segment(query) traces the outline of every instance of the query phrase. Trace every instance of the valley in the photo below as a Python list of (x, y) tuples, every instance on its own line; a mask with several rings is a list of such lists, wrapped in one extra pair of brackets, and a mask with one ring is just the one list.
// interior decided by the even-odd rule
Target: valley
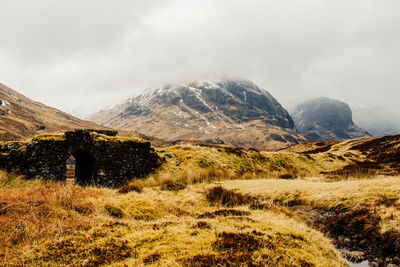
[[(0, 178), (0, 220), (3, 230), (0, 234), (1, 260), (10, 264), (47, 265), (57, 264), (74, 265), (197, 266), (234, 265), (257, 266), (346, 266), (345, 258), (356, 262), (369, 260), (376, 263), (399, 264), (400, 236), (398, 229), (400, 222), (400, 196), (398, 160), (396, 156), (400, 148), (400, 135), (382, 138), (368, 138), (337, 142), (319, 142), (300, 144), (282, 151), (270, 152), (206, 145), (183, 144), (170, 146), (156, 147), (155, 151), (162, 159), (162, 165), (146, 178), (132, 180), (128, 185), (116, 189), (77, 185), (42, 179), (27, 179), (21, 176), (2, 172)], [(386, 157), (378, 153), (385, 146)], [(365, 169), (363, 162), (373, 167)]]
[(72, 266), (159, 267), (400, 267), (400, 74), (400, 1), (308, 1), (182, 0), (62, 1), (37, 0), (33, 1), (1, 1), (0, 34), (0, 267)]
[[(300, 105), (293, 119), (269, 93), (250, 82), (240, 81), (227, 81), (219, 83), (205, 81), (181, 86), (152, 90), (111, 109), (101, 112), (96, 122), (106, 126), (80, 120), (30, 100), (6, 87), (2, 100), (8, 109), (0, 121), (18, 127), (11, 119), (22, 121), (24, 129), (4, 128), (17, 135), (2, 134), (0, 162), (5, 170), (0, 170), (0, 261), (11, 265), (154, 266), (341, 266), (359, 263), (375, 266), (400, 266), (400, 186), (400, 135), (372, 137), (353, 123), (350, 107), (336, 100), (317, 99), (318, 104)], [(123, 128), (116, 132), (107, 127)]]

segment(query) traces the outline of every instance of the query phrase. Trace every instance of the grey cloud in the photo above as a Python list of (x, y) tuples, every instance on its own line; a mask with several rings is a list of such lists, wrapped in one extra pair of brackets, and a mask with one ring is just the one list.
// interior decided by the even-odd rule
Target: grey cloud
[(0, 33), (4, 38), (0, 44), (0, 72), (4, 82), (32, 98), (68, 111), (79, 108), (83, 115), (119, 101), (148, 87), (154, 87), (170, 82), (177, 82), (225, 75), (250, 79), (269, 91), (289, 109), (302, 100), (323, 95), (344, 100), (354, 106), (385, 105), (400, 114), (400, 110), (397, 106), (399, 78), (397, 72), (400, 56), (400, 18), (397, 13), (400, 7), (400, 2), (393, 0), (384, 1), (362, 0), (347, 1), (341, 0), (290, 0), (274, 1), (216, 0), (190, 1), (184, 0), (156, 1), (23, 1), (3, 1), (1, 8), (4, 14), (0, 18)]

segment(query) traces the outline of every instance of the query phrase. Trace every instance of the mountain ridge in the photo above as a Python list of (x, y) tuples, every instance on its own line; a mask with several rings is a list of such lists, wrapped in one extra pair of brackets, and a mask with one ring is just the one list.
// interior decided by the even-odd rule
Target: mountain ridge
[(249, 81), (239, 80), (223, 80), (219, 81), (199, 81), (175, 85), (166, 85), (160, 88), (150, 89), (136, 97), (131, 97), (121, 104), (115, 105), (88, 118), (98, 123), (113, 128), (125, 130), (134, 130), (144, 134), (171, 141), (182, 140), (200, 140), (215, 144), (221, 144), (239, 147), (253, 147), (261, 149), (279, 149), (308, 139), (295, 132), (294, 123), (289, 114), (269, 92)]
[(39, 134), (52, 133), (59, 131), (66, 131), (78, 128), (110, 129), (106, 127), (98, 125), (92, 122), (79, 119), (62, 111), (35, 101), (34, 101), (1, 83), (0, 84), (0, 140), (5, 141), (27, 139)]
[(353, 122), (352, 111), (349, 105), (339, 100), (323, 97), (318, 97), (299, 104), (291, 114), (299, 131), (313, 141), (332, 140), (339, 140), (352, 139), (366, 137), (372, 137), (369, 133), (359, 127)]

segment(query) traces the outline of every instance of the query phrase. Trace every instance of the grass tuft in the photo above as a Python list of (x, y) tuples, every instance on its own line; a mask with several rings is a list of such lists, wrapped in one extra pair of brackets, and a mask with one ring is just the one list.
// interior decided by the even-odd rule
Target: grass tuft
[(265, 241), (262, 239), (250, 234), (246, 233), (241, 233), (223, 232), (217, 234), (217, 240), (213, 244), (214, 248), (219, 251), (223, 251), (230, 250), (244, 252), (251, 252), (259, 249), (264, 246)]
[(135, 185), (128, 185), (126, 186), (125, 186), (119, 189), (117, 192), (121, 194), (125, 194), (130, 192), (134, 192), (141, 193), (143, 192), (143, 188), (141, 186)]
[(181, 261), (184, 266), (208, 267), (221, 266), (245, 266), (260, 267), (265, 265), (254, 261), (251, 253), (246, 253), (236, 252), (238, 253), (224, 254), (200, 254), (182, 259)]
[(0, 171), (0, 188), (9, 189), (33, 187), (44, 185), (49, 185), (53, 184), (52, 182), (48, 181), (43, 181), (45, 180), (39, 178), (33, 179), (27, 179), (22, 175), (18, 175), (13, 173), (9, 173), (5, 171)]
[(164, 191), (178, 191), (182, 190), (186, 188), (186, 185), (182, 183), (166, 180), (161, 186), (160, 189)]
[(108, 215), (119, 219), (124, 217), (124, 212), (118, 207), (108, 204), (103, 207)]
[(233, 209), (223, 209), (221, 210), (217, 210), (213, 212), (207, 212), (202, 214), (197, 217), (198, 219), (209, 218), (214, 218), (218, 216), (225, 216), (223, 217), (232, 216), (247, 216), (251, 214), (250, 212), (246, 211), (239, 210)]
[(204, 221), (198, 221), (195, 226), (196, 227), (200, 229), (210, 229), (212, 228), (210, 224)]
[(134, 255), (134, 251), (133, 246), (129, 245), (128, 241), (118, 237), (113, 236), (109, 237), (110, 232), (105, 229), (93, 229), (88, 233), (74, 234), (60, 240), (47, 242), (44, 251), (42, 251), (35, 257), (31, 261), (36, 263), (52, 261), (57, 263), (57, 262), (61, 261), (69, 265), (91, 266), (95, 266), (114, 263), (130, 257)]
[(143, 259), (143, 263), (146, 264), (153, 264), (157, 262), (161, 258), (161, 254), (157, 252), (153, 253), (152, 253), (148, 255)]
[(211, 188), (207, 190), (206, 194), (206, 198), (209, 202), (213, 204), (217, 204), (229, 207), (248, 204), (255, 201), (256, 200), (252, 197), (248, 195), (244, 195), (240, 193), (235, 192), (231, 190), (226, 189), (221, 186), (217, 186)]

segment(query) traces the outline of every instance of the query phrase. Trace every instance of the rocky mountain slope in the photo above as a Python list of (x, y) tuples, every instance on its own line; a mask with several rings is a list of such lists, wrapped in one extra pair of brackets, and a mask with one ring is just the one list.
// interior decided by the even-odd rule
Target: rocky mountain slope
[(337, 100), (321, 97), (303, 103), (297, 106), (295, 110), (292, 114), (292, 116), (299, 131), (310, 139), (315, 141), (322, 140), (340, 140), (366, 137), (371, 136), (364, 130), (355, 125), (352, 118), (352, 112), (348, 104)]
[(45, 133), (51, 133), (59, 131), (71, 130), (77, 128), (92, 128), (101, 129), (106, 128), (95, 124), (96, 123), (81, 120), (54, 108), (45, 105), (30, 99), (0, 83), (0, 140), (3, 141), (24, 139), (32, 137), (35, 135)]
[(229, 80), (216, 82), (206, 81), (196, 82), (178, 85), (168, 85), (161, 88), (149, 90), (139, 96), (130, 98), (125, 102), (93, 115), (89, 119), (106, 126), (124, 130), (134, 130), (144, 134), (167, 140), (200, 140), (210, 143), (244, 147), (254, 147), (260, 149), (279, 149), (306, 140), (303, 136), (295, 132), (294, 123), (287, 111), (266, 91), (248, 81)]

